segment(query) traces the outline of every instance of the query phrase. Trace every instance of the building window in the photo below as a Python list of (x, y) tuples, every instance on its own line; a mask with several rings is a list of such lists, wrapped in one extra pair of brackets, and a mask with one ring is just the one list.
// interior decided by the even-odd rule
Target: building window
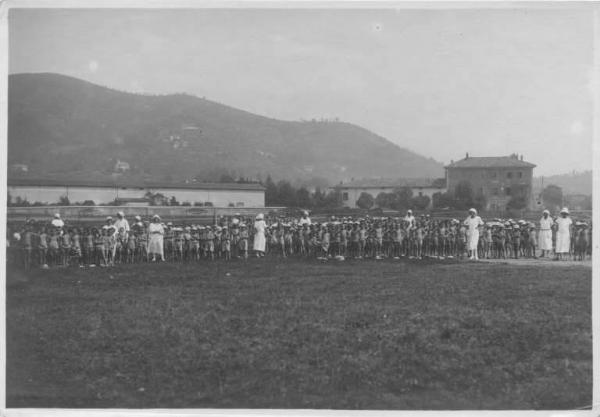
[(512, 172), (507, 172), (507, 178), (512, 178)]
[(348, 193), (349, 192), (344, 192), (343, 195), (343, 201), (348, 201), (349, 198)]
[(505, 190), (505, 194), (508, 196), (512, 195), (511, 194), (511, 189), (510, 187), (506, 187)]
[(499, 190), (496, 186), (494, 189), (493, 187), (493, 194), (494, 196), (498, 196)]
[(419, 192), (419, 197), (422, 197), (423, 195), (423, 193), (421, 192)]
[(497, 173), (494, 171), (492, 172), (491, 173), (491, 178), (495, 178), (497, 177)]
[(523, 174), (522, 172), (518, 172), (518, 178), (522, 178)]

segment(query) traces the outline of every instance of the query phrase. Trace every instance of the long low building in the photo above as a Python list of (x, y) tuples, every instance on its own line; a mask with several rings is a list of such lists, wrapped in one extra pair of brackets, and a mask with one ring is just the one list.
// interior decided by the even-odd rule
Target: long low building
[(127, 201), (147, 199), (150, 204), (149, 196), (163, 195), (168, 200), (174, 197), (177, 202), (181, 203), (198, 204), (216, 207), (265, 207), (265, 188), (259, 184), (219, 183), (190, 183), (178, 184), (156, 183), (138, 183), (90, 181), (19, 178), (9, 178), (7, 186), (10, 199), (14, 202), (18, 199), (33, 203), (55, 204), (66, 198), (72, 204), (93, 201), (95, 205), (112, 204)]

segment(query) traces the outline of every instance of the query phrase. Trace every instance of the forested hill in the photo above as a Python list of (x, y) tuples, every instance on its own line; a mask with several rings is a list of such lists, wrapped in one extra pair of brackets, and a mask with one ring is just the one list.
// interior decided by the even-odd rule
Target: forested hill
[(592, 195), (593, 182), (592, 177), (592, 170), (587, 170), (589, 171), (574, 172), (566, 174), (541, 177), (535, 177), (533, 180), (533, 188), (537, 190), (542, 190), (542, 178), (543, 180), (543, 186), (545, 187), (551, 184), (556, 185), (562, 188), (564, 194), (573, 194)]
[(70, 77), (50, 73), (14, 74), (9, 77), (8, 163), (28, 165), (30, 176), (54, 177), (73, 176), (96, 179), (111, 175), (118, 159), (130, 165), (124, 177), (177, 182), (195, 177), (205, 181), (216, 180), (224, 174), (236, 177), (265, 178), (268, 173), (274, 178), (296, 181), (334, 183), (352, 178), (373, 177), (443, 177), (443, 164), (404, 149), (361, 127), (341, 122), (281, 121), (253, 114), (198, 97), (182, 94), (154, 96), (121, 92)]

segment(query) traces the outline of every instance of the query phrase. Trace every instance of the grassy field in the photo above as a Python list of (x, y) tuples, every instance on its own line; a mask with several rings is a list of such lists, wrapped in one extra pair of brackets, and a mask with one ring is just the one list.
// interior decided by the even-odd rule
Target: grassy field
[(7, 285), (7, 407), (243, 408), (432, 409), (560, 409), (584, 407), (592, 402), (591, 268), (585, 266), (484, 264), (460, 262), (354, 261), (321, 263), (295, 260), (255, 259), (243, 262), (184, 265), (121, 266), (116, 268), (35, 270), (26, 275), (8, 270)]

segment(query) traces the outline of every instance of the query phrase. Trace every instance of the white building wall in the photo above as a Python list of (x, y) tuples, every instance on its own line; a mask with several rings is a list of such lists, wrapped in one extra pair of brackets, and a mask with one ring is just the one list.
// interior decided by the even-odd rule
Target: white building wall
[(211, 202), (216, 207), (227, 207), (230, 203), (235, 204), (239, 202), (243, 202), (245, 207), (264, 207), (264, 191), (236, 190), (203, 190), (181, 189), (172, 189), (152, 189), (152, 193), (160, 193), (164, 195), (168, 198), (175, 197), (178, 202), (191, 202), (189, 203), (200, 202), (204, 203)]
[(86, 200), (93, 200), (95, 204), (109, 203), (115, 200), (116, 196), (116, 188), (104, 187), (65, 187), (67, 195), (71, 204), (78, 202), (82, 202)]
[[(57, 203), (62, 196), (67, 196), (71, 204), (91, 199), (96, 205), (107, 204), (118, 198), (143, 198), (149, 189), (141, 188), (86, 187), (26, 186), (9, 186), (8, 190), (14, 202), (17, 196), (30, 202)], [(163, 188), (165, 189), (150, 189), (154, 193), (160, 193), (171, 199), (173, 195), (178, 202), (203, 203), (210, 202), (216, 207), (226, 207), (231, 203), (237, 206), (237, 203), (243, 203), (243, 207), (264, 207), (264, 191), (242, 190), (204, 190)]]
[(58, 203), (59, 199), (64, 196), (68, 197), (71, 203), (88, 200), (92, 200), (97, 204), (107, 203), (115, 200), (115, 189), (107, 187), (84, 187), (30, 186), (8, 186), (8, 191), (14, 201), (18, 197), (25, 199), (30, 203), (38, 202), (47, 203)]

